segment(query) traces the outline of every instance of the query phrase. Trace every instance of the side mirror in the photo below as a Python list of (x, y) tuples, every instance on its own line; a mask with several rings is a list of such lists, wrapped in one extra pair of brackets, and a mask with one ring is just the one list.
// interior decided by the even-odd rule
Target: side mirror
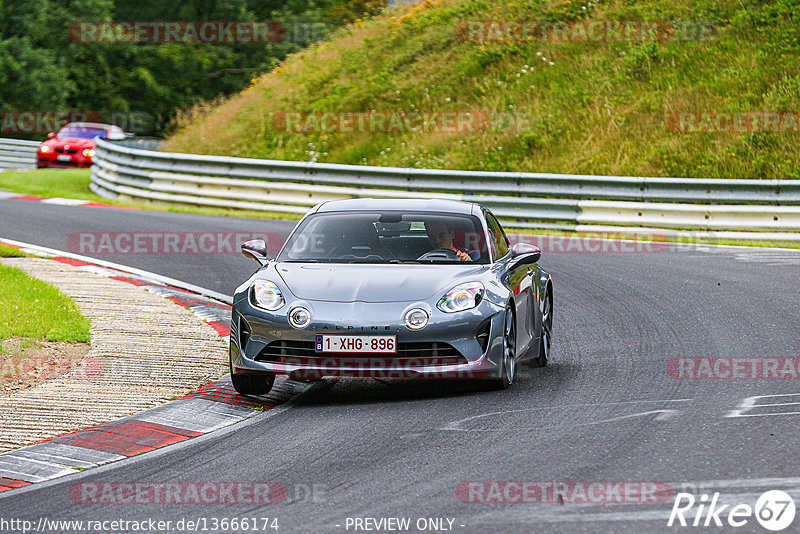
[(247, 258), (255, 261), (262, 265), (266, 264), (268, 260), (267, 257), (267, 249), (265, 241), (261, 239), (256, 239), (245, 242), (241, 245), (241, 251), (243, 256)]
[(511, 249), (511, 257), (514, 262), (514, 267), (527, 264), (532, 264), (538, 262), (541, 257), (541, 251), (538, 246), (526, 243), (515, 243)]
[(49, 132), (47, 135), (48, 138), (52, 138), (55, 137), (55, 133), (53, 132)]

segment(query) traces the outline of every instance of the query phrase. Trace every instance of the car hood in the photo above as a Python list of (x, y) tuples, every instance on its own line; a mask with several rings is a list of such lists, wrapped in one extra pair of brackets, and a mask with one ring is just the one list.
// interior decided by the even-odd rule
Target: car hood
[(274, 267), (291, 292), (300, 299), (345, 302), (403, 302), (427, 300), (444, 292), (456, 284), (476, 280), (488, 269), (489, 265), (397, 265), (313, 264), (279, 263)]

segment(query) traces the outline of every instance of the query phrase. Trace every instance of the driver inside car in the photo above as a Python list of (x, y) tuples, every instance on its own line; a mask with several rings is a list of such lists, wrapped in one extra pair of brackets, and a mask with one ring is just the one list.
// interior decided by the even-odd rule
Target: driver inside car
[(432, 252), (436, 250), (448, 250), (453, 251), (460, 261), (472, 261), (473, 259), (468, 253), (455, 247), (453, 243), (455, 232), (449, 228), (447, 224), (443, 221), (430, 221), (425, 223), (426, 232), (432, 247)]

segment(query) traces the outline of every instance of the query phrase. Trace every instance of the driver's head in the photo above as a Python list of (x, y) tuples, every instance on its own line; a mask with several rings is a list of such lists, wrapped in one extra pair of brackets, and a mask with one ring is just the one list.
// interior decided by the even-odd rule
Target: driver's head
[(454, 233), (444, 221), (431, 221), (425, 223), (426, 232), (431, 244), (434, 249), (441, 248), (452, 248)]

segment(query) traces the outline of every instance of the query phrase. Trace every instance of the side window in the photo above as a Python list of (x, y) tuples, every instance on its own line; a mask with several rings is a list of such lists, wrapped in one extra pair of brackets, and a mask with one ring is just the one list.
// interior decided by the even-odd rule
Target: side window
[(494, 250), (496, 255), (495, 260), (505, 256), (509, 250), (509, 242), (498, 221), (491, 213), (487, 212), (487, 223)]

